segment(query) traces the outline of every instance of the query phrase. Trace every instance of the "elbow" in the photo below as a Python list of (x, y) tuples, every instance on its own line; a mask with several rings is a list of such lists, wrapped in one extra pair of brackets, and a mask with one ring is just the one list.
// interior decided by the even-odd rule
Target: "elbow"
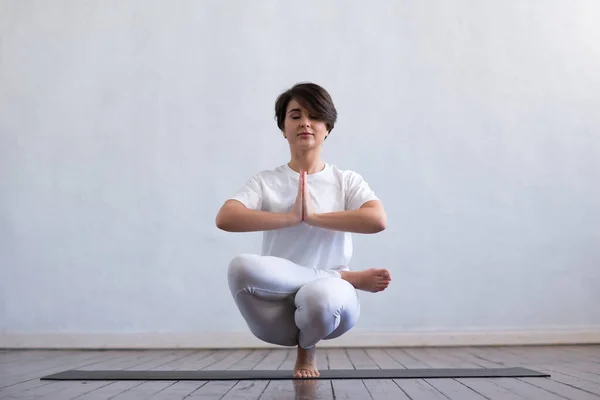
[(230, 200), (224, 204), (219, 211), (215, 219), (215, 224), (218, 229), (228, 232), (238, 232), (242, 231), (240, 226), (239, 219), (239, 213), (240, 207), (237, 203), (237, 201)]
[(387, 220), (384, 218), (379, 218), (375, 223), (373, 229), (373, 233), (378, 233), (384, 231), (387, 227)]
[(228, 231), (230, 230), (226, 227), (228, 226), (221, 221), (217, 221), (216, 223), (216, 227), (221, 230), (229, 232)]
[(224, 231), (229, 232), (231, 232), (231, 225), (228, 220), (222, 213), (219, 213), (215, 219), (215, 223), (217, 228)]
[(387, 227), (387, 217), (385, 213), (386, 212), (382, 212), (377, 214), (373, 221), (372, 229), (372, 233), (378, 233), (384, 231)]
[(361, 208), (365, 209), (365, 215), (368, 226), (365, 233), (379, 233), (387, 228), (387, 215), (380, 201), (373, 201), (365, 204)]

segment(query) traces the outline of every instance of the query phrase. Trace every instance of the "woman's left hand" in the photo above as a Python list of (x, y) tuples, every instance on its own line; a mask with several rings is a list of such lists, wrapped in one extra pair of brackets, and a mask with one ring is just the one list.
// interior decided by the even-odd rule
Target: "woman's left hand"
[(315, 215), (314, 210), (311, 198), (309, 193), (309, 189), (307, 179), (307, 173), (305, 170), (301, 175), (302, 182), (303, 186), (303, 194), (302, 198), (303, 204), (303, 218), (304, 222), (310, 224)]

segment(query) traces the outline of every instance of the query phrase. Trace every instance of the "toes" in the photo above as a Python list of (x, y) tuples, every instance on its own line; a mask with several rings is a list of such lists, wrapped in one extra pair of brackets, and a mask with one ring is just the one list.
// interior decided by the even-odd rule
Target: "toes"
[(383, 282), (385, 283), (379, 283), (376, 287), (376, 291), (382, 291), (386, 289), (389, 286), (387, 282)]
[(380, 270), (376, 275), (381, 279), (388, 281), (392, 280), (391, 279), (391, 275), (389, 271), (387, 270)]
[(302, 369), (303, 370), (299, 370), (294, 373), (293, 377), (298, 378), (315, 378), (320, 376), (320, 373), (317, 371), (308, 370)]

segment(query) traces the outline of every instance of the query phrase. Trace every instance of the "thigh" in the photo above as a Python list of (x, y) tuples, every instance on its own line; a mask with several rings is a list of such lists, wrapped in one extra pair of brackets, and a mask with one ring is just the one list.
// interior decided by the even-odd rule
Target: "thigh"
[(325, 277), (339, 277), (339, 272), (331, 270), (323, 270), (302, 266), (283, 258), (250, 254), (242, 254), (234, 258), (230, 263), (228, 269), (228, 281), (231, 293), (235, 296), (241, 291), (247, 291), (261, 298), (277, 300), (286, 298), (296, 293), (301, 287), (310, 282)]

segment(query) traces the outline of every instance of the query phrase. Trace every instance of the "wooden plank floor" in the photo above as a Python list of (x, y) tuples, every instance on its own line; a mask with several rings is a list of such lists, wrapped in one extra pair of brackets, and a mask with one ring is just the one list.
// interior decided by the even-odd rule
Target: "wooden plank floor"
[(295, 358), (295, 349), (219, 350), (73, 351), (53, 350), (0, 350), (0, 399), (148, 399), (296, 399), (392, 399), (396, 400), (417, 399), (456, 399), (463, 400), (500, 399), (534, 399), (547, 400), (570, 399), (600, 399), (600, 345), (582, 346), (466, 347), (432, 348), (407, 348), (321, 349), (318, 353), (319, 369), (345, 369), (428, 368), (466, 367), (475, 368), (520, 366), (550, 373), (552, 378), (492, 378), (444, 379), (344, 380), (323, 380), (307, 382), (289, 381), (90, 381), (86, 382), (66, 381), (40, 381), (40, 377), (70, 369), (174, 370), (207, 369), (293, 369)]

